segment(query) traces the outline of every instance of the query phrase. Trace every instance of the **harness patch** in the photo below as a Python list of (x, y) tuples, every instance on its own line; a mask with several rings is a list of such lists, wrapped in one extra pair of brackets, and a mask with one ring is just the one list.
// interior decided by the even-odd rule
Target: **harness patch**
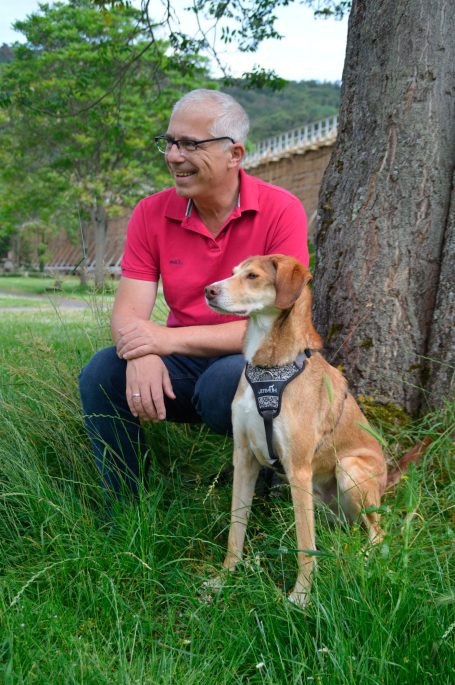
[(245, 369), (245, 376), (253, 391), (258, 412), (263, 419), (269, 456), (269, 466), (273, 467), (278, 460), (273, 451), (273, 419), (280, 414), (282, 395), (286, 385), (299, 375), (305, 368), (307, 358), (311, 357), (311, 350), (306, 349), (304, 353), (300, 353), (295, 362), (275, 367), (259, 367), (247, 362)]
[(262, 416), (264, 411), (271, 411), (274, 418), (279, 415), (281, 407), (281, 402), (282, 394), (286, 385), (301, 373), (305, 367), (305, 360), (303, 357), (301, 365), (298, 359), (294, 362), (282, 366), (272, 367), (264, 367), (254, 366), (250, 363), (246, 363), (245, 374), (255, 396), (258, 412)]

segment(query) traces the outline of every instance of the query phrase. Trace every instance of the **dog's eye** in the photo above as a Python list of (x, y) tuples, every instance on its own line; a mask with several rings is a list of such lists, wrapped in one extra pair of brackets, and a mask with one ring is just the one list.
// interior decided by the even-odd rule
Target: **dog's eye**
[(248, 279), (254, 279), (258, 278), (258, 275), (252, 272), (251, 272), (246, 275), (247, 280)]

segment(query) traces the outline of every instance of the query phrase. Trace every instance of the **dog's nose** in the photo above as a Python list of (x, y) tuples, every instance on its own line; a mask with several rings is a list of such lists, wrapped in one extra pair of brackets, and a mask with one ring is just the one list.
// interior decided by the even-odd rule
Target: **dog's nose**
[(204, 288), (205, 295), (208, 300), (212, 300), (216, 298), (220, 293), (220, 287), (217, 285), (213, 284), (208, 286)]

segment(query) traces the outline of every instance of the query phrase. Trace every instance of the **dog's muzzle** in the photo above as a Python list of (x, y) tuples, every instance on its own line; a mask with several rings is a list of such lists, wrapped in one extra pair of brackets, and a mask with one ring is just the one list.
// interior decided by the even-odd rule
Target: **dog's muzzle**
[(206, 286), (204, 289), (205, 296), (208, 303), (211, 303), (216, 304), (216, 298), (220, 295), (221, 291), (221, 290), (220, 286), (216, 284), (211, 284), (213, 285)]

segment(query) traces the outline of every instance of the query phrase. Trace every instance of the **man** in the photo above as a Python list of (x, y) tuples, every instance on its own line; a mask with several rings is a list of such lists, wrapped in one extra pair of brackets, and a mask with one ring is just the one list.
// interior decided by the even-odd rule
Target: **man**
[[(217, 314), (205, 305), (204, 286), (229, 276), (234, 266), (247, 257), (257, 254), (285, 253), (308, 265), (308, 256), (305, 213), (299, 200), (286, 191), (249, 176), (241, 169), (249, 123), (245, 111), (230, 95), (200, 88), (189, 93), (174, 106), (166, 135), (155, 138), (176, 186), (143, 199), (136, 207), (129, 223), (122, 265), (122, 275), (112, 312), (111, 331), (115, 346), (98, 352), (81, 373), (80, 390), (86, 423), (104, 486), (117, 497), (124, 486), (136, 494), (143, 459), (147, 450), (140, 422), (166, 420), (185, 422), (204, 422), (217, 432), (226, 434), (231, 431), (230, 407), (243, 366), (241, 350), (246, 321)], [(150, 321), (160, 276), (170, 312), (166, 327)]]

